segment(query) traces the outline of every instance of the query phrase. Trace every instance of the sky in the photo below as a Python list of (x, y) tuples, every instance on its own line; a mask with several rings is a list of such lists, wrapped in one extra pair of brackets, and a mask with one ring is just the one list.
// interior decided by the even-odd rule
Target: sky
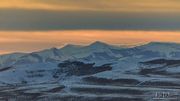
[(1, 0), (0, 5), (0, 54), (20, 51), (21, 52), (30, 52), (53, 47), (61, 47), (64, 45), (69, 43), (74, 44), (88, 44), (94, 41), (102, 41), (107, 42), (111, 44), (135, 44), (149, 42), (153, 41), (170, 42), (180, 42), (180, 30), (180, 0), (9, 0)]

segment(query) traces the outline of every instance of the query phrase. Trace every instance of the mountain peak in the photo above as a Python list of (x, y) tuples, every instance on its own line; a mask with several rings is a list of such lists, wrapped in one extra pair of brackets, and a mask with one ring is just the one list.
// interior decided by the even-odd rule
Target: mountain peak
[(58, 51), (59, 49), (55, 47), (54, 47), (47, 49), (36, 52), (33, 53), (38, 53), (49, 52)]
[(80, 45), (68, 44), (63, 47), (61, 48), (65, 48), (76, 47), (82, 47)]
[(100, 41), (97, 41), (93, 43), (88, 46), (92, 46), (93, 47), (94, 46), (98, 46), (96, 47), (101, 46), (109, 46), (109, 45), (105, 43)]
[(63, 50), (67, 50), (65, 51), (69, 50), (72, 50), (77, 49), (83, 46), (78, 45), (68, 44), (66, 45), (60, 49)]

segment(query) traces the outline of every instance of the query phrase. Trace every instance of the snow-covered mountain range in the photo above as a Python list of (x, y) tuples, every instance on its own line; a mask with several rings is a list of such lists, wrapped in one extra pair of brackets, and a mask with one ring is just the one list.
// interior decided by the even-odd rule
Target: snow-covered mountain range
[(55, 48), (48, 49), (37, 52), (27, 53), (16, 53), (5, 55), (0, 56), (0, 65), (3, 66), (9, 66), (18, 64), (35, 63), (48, 62), (61, 61), (70, 60), (85, 59), (89, 59), (94, 58), (99, 59), (97, 58), (105, 59), (118, 57), (116, 53), (115, 54), (115, 50), (117, 51), (123, 49), (120, 47), (113, 46), (100, 42), (96, 41), (98, 42), (93, 43), (88, 46), (84, 46), (72, 45), (69, 44), (65, 46), (64, 47), (59, 49)]
[(123, 58), (128, 57), (132, 57), (151, 58), (161, 58), (159, 57), (168, 58), (177, 58), (177, 60), (180, 56), (180, 44), (173, 43), (169, 43), (153, 42), (144, 45), (128, 48), (115, 46), (111, 45), (101, 42), (97, 41), (87, 46), (71, 45), (69, 44), (60, 49), (54, 48), (44, 50), (36, 52), (28, 53), (15, 53), (11, 54), (3, 55), (0, 56), (0, 65), (1, 67), (15, 65), (20, 64), (33, 63), (52, 62), (57, 61), (74, 60), (78, 60), (80, 59), (85, 61), (85, 60), (89, 61), (98, 60), (107, 60)]
[[(71, 45), (69, 44), (59, 49), (55, 48), (48, 49), (36, 52), (28, 53), (16, 53), (4, 55), (0, 56), (0, 68), (3, 69), (8, 67), (12, 67), (15, 72), (19, 73), (18, 70), (21, 70), (26, 68), (32, 70), (37, 70), (41, 69), (44, 70), (48, 70), (52, 68), (52, 67), (56, 68), (58, 63), (60, 63), (64, 61), (80, 61), (86, 63), (94, 63), (98, 66), (106, 64), (111, 64), (115, 71), (119, 71), (122, 72), (127, 71), (133, 69), (137, 69), (138, 63), (141, 62), (156, 59), (180, 59), (180, 44), (174, 43), (169, 43), (153, 42), (139, 46), (131, 47), (130, 48), (126, 47), (120, 47), (111, 45), (101, 42), (97, 41), (87, 46)], [(6, 74), (5, 72), (1, 73), (0, 72), (0, 76), (5, 73)], [(16, 75), (18, 75), (13, 72), (12, 74)], [(110, 72), (115, 73), (112, 71), (108, 71)], [(8, 73), (7, 73), (8, 76), (10, 74)]]
[[(87, 46), (73, 45), (69, 44), (59, 49), (57, 48), (53, 48), (31, 53), (16, 53), (4, 55), (0, 55), (0, 86), (16, 86), (21, 87), (26, 85), (33, 87), (29, 85), (42, 85), (46, 84), (50, 85), (54, 84), (63, 85), (63, 92), (71, 92), (72, 84), (81, 84), (85, 85), (90, 84), (96, 85), (98, 88), (100, 85), (119, 86), (129, 85), (132, 86), (145, 86), (149, 85), (154, 86), (154, 85), (158, 86), (162, 83), (167, 86), (180, 86), (180, 80), (178, 79), (180, 72), (180, 44), (176, 43), (171, 43), (153, 42), (142, 45), (131, 47), (122, 47), (111, 45), (101, 42), (97, 41)], [(37, 91), (31, 91), (27, 90), (26, 92), (31, 92), (35, 93)], [(42, 91), (39, 88), (38, 91)]]

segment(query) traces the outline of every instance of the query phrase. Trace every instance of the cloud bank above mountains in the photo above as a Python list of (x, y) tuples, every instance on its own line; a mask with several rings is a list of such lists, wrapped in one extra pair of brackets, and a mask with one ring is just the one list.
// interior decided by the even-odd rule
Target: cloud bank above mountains
[(180, 0), (9, 0), (1, 0), (0, 5), (0, 54), (5, 53), (21, 51), (24, 52), (29, 52), (57, 46), (58, 47), (62, 46), (67, 43), (80, 44), (88, 44), (97, 40), (105, 42), (112, 44), (132, 44), (143, 43), (152, 41), (175, 42), (179, 42), (180, 16)]
[(81, 29), (93, 30), (97, 29), (108, 30), (169, 30), (180, 30), (180, 0), (134, 0), (136, 1), (130, 0), (11, 0), (11, 2), (6, 0), (1, 0), (0, 5), (0, 30), (26, 30), (30, 31), (39, 30), (72, 30)]

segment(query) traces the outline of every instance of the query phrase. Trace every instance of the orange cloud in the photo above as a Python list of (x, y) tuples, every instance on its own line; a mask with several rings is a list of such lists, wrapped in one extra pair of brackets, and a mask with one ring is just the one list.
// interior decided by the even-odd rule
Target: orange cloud
[(73, 44), (80, 44), (82, 45), (91, 43), (98, 40), (99, 41), (107, 42), (107, 43), (120, 45), (125, 44), (134, 44), (145, 43), (153, 41), (168, 42), (179, 42), (180, 44), (179, 36), (180, 38), (180, 32), (176, 32), (158, 31), (115, 31), (95, 30), (76, 30), (74, 31), (59, 31), (33, 32), (12, 32), (8, 31), (4, 32), (0, 31), (0, 47), (2, 52), (1, 53), (11, 52), (15, 52), (20, 51), (27, 52), (39, 50), (47, 48), (56, 47), (61, 47), (66, 44), (70, 43)]

